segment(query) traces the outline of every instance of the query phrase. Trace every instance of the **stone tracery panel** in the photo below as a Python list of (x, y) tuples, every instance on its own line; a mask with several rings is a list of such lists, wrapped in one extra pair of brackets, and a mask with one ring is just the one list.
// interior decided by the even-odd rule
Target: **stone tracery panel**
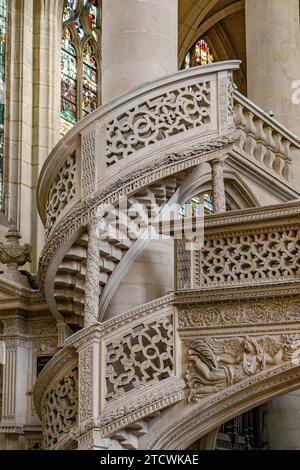
[(167, 316), (149, 323), (143, 323), (136, 326), (129, 332), (122, 337), (115, 339), (106, 346), (106, 402), (120, 398), (130, 391), (142, 388), (150, 383), (159, 382), (174, 375), (174, 352), (173, 321), (172, 316)]
[(46, 208), (46, 231), (49, 233), (60, 214), (69, 202), (75, 197), (76, 185), (76, 156), (73, 152), (66, 160), (59, 172), (52, 185), (50, 190)]
[(131, 109), (116, 117), (107, 124), (107, 165), (109, 166), (141, 149), (147, 147), (174, 135), (179, 133), (198, 128), (211, 123), (211, 82), (208, 80), (198, 84), (182, 87), (136, 105)]
[(300, 267), (300, 236), (298, 227), (286, 227), (282, 226), (254, 231), (231, 233), (223, 235), (208, 235), (205, 239), (204, 245), (199, 255), (199, 279), (195, 279), (195, 284), (204, 287), (233, 284), (265, 282), (299, 277)]
[(67, 433), (76, 425), (78, 412), (78, 367), (76, 366), (63, 376), (63, 378), (54, 385), (44, 398), (43, 403), (42, 418), (44, 441), (44, 447), (49, 448), (56, 444), (59, 438), (62, 434)]

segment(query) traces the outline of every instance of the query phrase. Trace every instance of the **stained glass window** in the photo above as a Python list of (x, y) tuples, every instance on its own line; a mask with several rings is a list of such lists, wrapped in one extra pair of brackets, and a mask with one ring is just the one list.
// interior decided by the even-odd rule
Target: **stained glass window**
[(91, 42), (88, 42), (86, 46), (85, 50), (83, 54), (83, 74), (82, 78), (83, 86), (83, 116), (93, 111), (97, 106), (97, 64), (95, 56)]
[[(181, 212), (182, 216), (187, 216), (198, 217), (203, 214), (213, 214), (213, 208), (212, 193), (206, 193), (199, 195), (195, 196), (187, 203), (181, 206)], [(188, 215), (188, 208), (190, 213)]]
[(99, 75), (98, 71), (100, 59), (99, 42), (99, 34), (100, 14), (97, 0), (65, 0), (63, 15), (63, 34), (61, 52), (61, 134), (63, 135), (69, 130), (82, 118), (97, 108), (99, 103), (98, 82)]
[(214, 62), (213, 54), (208, 44), (205, 39), (200, 38), (193, 46), (189, 51), (186, 56), (184, 65), (186, 69), (196, 66), (206, 65)]
[(64, 35), (62, 40), (61, 61), (61, 126), (62, 134), (66, 133), (77, 122), (77, 54), (73, 43), (70, 29), (67, 27), (64, 31)]
[(5, 87), (5, 66), (6, 44), (6, 26), (7, 4), (6, 0), (0, 0), (0, 209), (2, 209), (3, 197), (3, 165), (4, 143), (4, 127)]

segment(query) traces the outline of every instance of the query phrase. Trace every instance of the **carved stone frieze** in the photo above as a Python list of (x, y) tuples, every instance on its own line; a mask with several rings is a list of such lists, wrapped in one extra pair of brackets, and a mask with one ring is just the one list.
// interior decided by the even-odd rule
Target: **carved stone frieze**
[(188, 343), (187, 366), (186, 380), (190, 390), (189, 397), (189, 402), (198, 402), (204, 397), (218, 392), (223, 389), (229, 388), (234, 384), (242, 381), (248, 377), (253, 376), (263, 371), (288, 362), (293, 360), (299, 364), (300, 354), (300, 337), (284, 334), (280, 335), (234, 337), (224, 338), (201, 338), (193, 340)]
[(81, 193), (83, 200), (89, 197), (95, 192), (96, 176), (95, 153), (95, 129), (93, 131), (82, 137), (81, 162)]
[(191, 410), (185, 413), (165, 428), (156, 433), (147, 445), (148, 449), (169, 449), (169, 446), (182, 436), (194, 432), (195, 426), (198, 428), (202, 425), (206, 430), (205, 423), (221, 414), (220, 423), (224, 418), (223, 414), (225, 410), (251, 400), (255, 403), (256, 398), (268, 392), (268, 399), (275, 394), (277, 389), (290, 383), (300, 382), (300, 368), (295, 366), (291, 361), (275, 368), (268, 369), (256, 375), (250, 376), (245, 380), (215, 394), (197, 405), (191, 406)]
[(179, 313), (179, 329), (198, 329), (209, 328), (216, 329), (247, 325), (264, 325), (281, 323), (299, 322), (300, 318), (300, 299), (280, 299), (254, 300), (249, 300), (237, 302), (225, 303), (221, 305), (215, 304), (203, 304), (196, 307), (190, 306), (185, 308), (182, 306)]
[(94, 358), (93, 357), (93, 346), (91, 345), (85, 348), (81, 349), (79, 356), (80, 384), (79, 382), (79, 394), (80, 398), (79, 403), (80, 421), (89, 420), (93, 415), (93, 379), (91, 371)]
[(145, 394), (132, 399), (121, 406), (111, 408), (103, 413), (98, 422), (98, 423), (102, 430), (104, 436), (109, 436), (125, 425), (127, 426), (167, 407), (171, 406), (180, 401), (184, 398), (184, 392), (185, 384), (183, 380), (177, 380), (170, 382), (162, 388), (159, 388), (155, 391), (145, 391)]

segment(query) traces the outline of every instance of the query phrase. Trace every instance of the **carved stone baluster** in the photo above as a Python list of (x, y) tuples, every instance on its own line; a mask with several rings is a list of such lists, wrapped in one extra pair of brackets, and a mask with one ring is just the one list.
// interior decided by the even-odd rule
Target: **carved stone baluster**
[(89, 226), (89, 234), (87, 252), (86, 280), (85, 287), (85, 298), (84, 321), (84, 326), (89, 326), (98, 322), (100, 288), (99, 284), (100, 278), (100, 257), (99, 244), (100, 230), (99, 219), (94, 219)]
[(282, 138), (281, 134), (278, 133), (274, 135), (274, 140), (275, 144), (274, 149), (274, 154), (275, 156), (273, 164), (273, 170), (278, 174), (279, 174), (281, 177), (284, 164), (284, 160), (283, 160), (282, 156), (284, 152), (284, 148), (282, 144)]
[(224, 159), (218, 158), (210, 162), (212, 170), (212, 192), (214, 211), (216, 213), (221, 213), (226, 211), (226, 199), (225, 194), (224, 175), (223, 171)]
[(284, 150), (283, 156), (284, 162), (283, 168), (282, 171), (282, 175), (286, 180), (290, 180), (291, 172), (291, 164), (293, 160), (297, 158), (297, 156), (296, 156), (298, 153), (295, 147), (294, 148), (289, 140), (283, 140), (282, 143)]

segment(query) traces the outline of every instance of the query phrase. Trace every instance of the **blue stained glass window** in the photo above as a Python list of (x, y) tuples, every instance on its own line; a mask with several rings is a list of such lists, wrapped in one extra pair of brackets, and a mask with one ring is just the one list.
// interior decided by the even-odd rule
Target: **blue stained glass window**
[(7, 5), (7, 0), (0, 0), (0, 209), (3, 210), (3, 166), (4, 144), (4, 130), (5, 96), (5, 68), (6, 46), (6, 27)]
[(97, 108), (99, 102), (98, 91), (98, 65), (100, 61), (100, 55), (98, 42), (99, 34), (99, 20), (100, 14), (97, 0), (65, 0), (63, 16), (63, 34), (61, 52), (61, 136), (67, 132), (75, 125), (77, 121)]
[(63, 134), (70, 130), (77, 121), (77, 57), (76, 50), (73, 44), (70, 29), (66, 27), (62, 41), (61, 60), (61, 130)]

